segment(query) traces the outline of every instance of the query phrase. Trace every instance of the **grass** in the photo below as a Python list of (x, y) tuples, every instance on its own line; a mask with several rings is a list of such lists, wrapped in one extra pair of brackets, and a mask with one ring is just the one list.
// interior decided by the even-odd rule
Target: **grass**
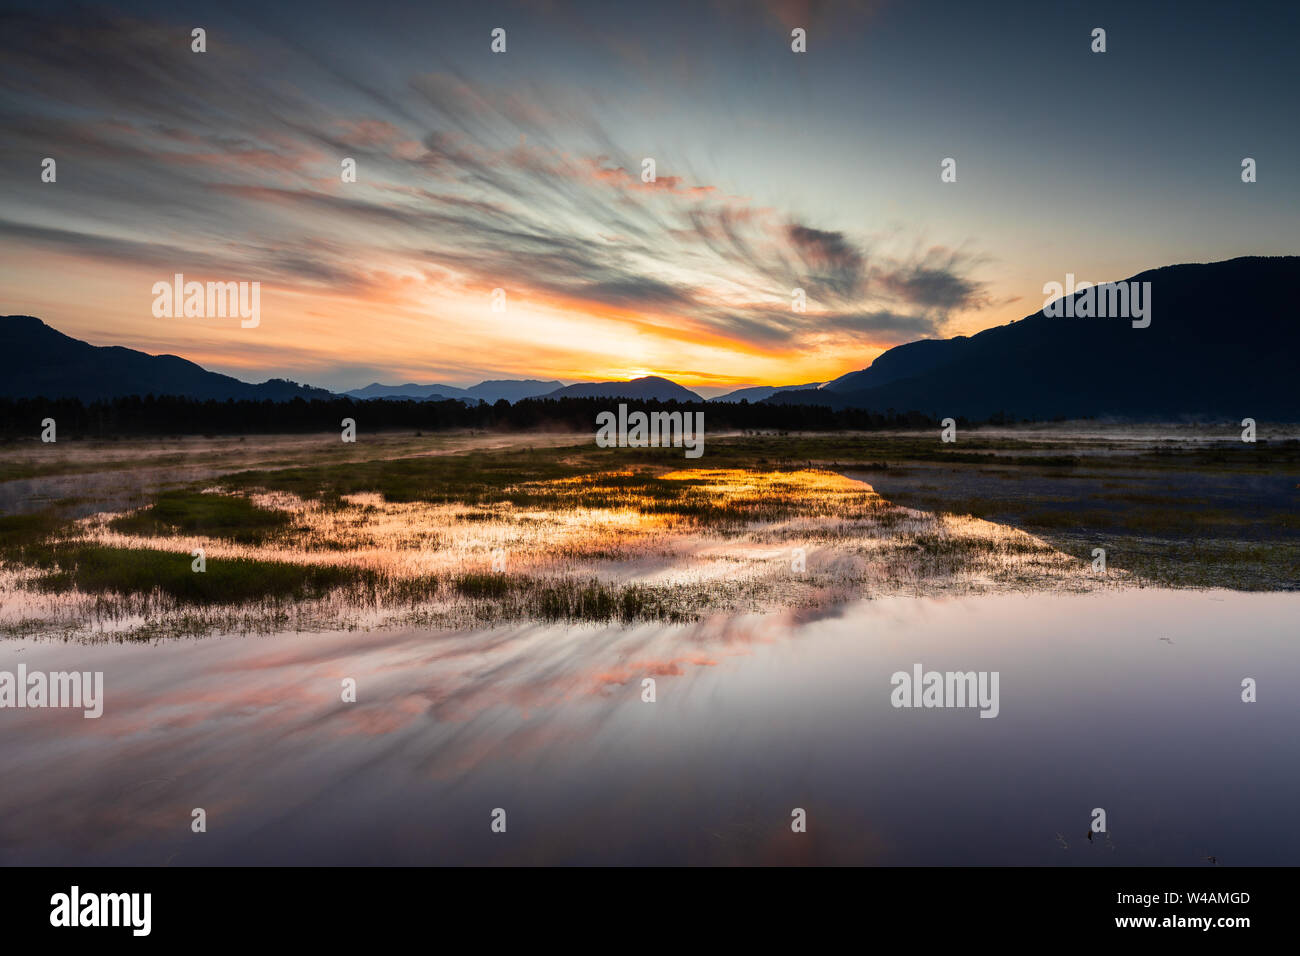
[(1294, 450), (1283, 442), (1271, 451), (1275, 464), (1257, 475), (1243, 469), (1224, 470), (1222, 461), (1255, 454), (1251, 447), (1206, 455), (1194, 451), (1156, 456), (1162, 467), (1150, 469), (1148, 456), (1115, 457), (1103, 471), (1090, 466), (1058, 477), (1036, 469), (967, 468), (951, 470), (921, 465), (910, 471), (865, 476), (892, 502), (930, 512), (973, 516), (1023, 529), (1085, 561), (1095, 546), (1106, 549), (1109, 566), (1131, 572), (1148, 583), (1177, 587), (1226, 587), (1244, 590), (1295, 590), (1300, 584), (1296, 558), (1300, 555), (1300, 492), (1285, 461)]
[(0, 516), (0, 557), (10, 560), (21, 561), (27, 548), (39, 544), (65, 532), (71, 524), (53, 511), (46, 510), (32, 513)]
[(234, 490), (261, 489), (290, 492), (309, 499), (372, 492), (395, 502), (437, 502), (547, 504), (549, 499), (528, 499), (528, 486), (597, 472), (692, 467), (794, 470), (816, 465), (829, 468), (879, 471), (912, 463), (988, 466), (1052, 476), (1086, 467), (1101, 473), (1135, 468), (1157, 473), (1181, 469), (1256, 473), (1300, 464), (1300, 441), (1262, 442), (1224, 448), (1190, 448), (1143, 450), (1108, 456), (1080, 453), (1080, 442), (983, 437), (973, 430), (953, 444), (940, 443), (937, 436), (850, 434), (788, 436), (752, 435), (711, 438), (703, 460), (685, 460), (681, 448), (605, 449), (582, 443), (569, 448), (540, 448), (318, 464), (250, 470), (227, 475), (223, 484)]
[[(236, 558), (207, 561), (205, 572), (193, 572), (190, 554), (163, 550), (111, 547), (69, 537), (78, 527), (51, 510), (27, 514), (0, 516), (0, 556), (5, 563), (32, 568), (39, 572), (32, 585), (39, 590), (64, 591), (74, 588), (88, 594), (150, 594), (156, 590), (184, 603), (209, 604), (264, 600), (268, 598), (298, 600), (319, 596), (343, 585), (372, 588), (378, 583), (376, 572), (349, 567)], [(191, 494), (194, 499), (216, 499), (225, 503), (189, 502), (198, 509), (163, 512), (205, 517), (207, 527), (228, 527), (233, 514), (258, 523), (265, 518), (248, 518), (247, 501)], [(181, 507), (171, 497), (169, 508)]]
[(293, 516), (287, 512), (257, 507), (246, 497), (177, 491), (161, 493), (151, 505), (134, 513), (113, 519), (108, 525), (113, 531), (142, 536), (200, 535), (248, 544), (260, 544), (292, 527)]
[[(391, 502), (457, 503), (475, 507), (511, 504), (515, 509), (614, 508), (635, 505), (642, 513), (678, 516), (702, 525), (731, 526), (759, 520), (777, 520), (807, 512), (807, 504), (771, 494), (717, 502), (698, 481), (664, 478), (662, 472), (694, 463), (684, 460), (680, 449), (600, 449), (592, 447), (569, 450), (560, 458), (553, 449), (504, 452), (476, 452), (464, 455), (369, 461), (341, 467), (330, 465), (240, 472), (223, 478), (223, 487), (240, 492), (263, 490), (285, 492), (332, 503), (349, 494), (378, 493)], [(736, 455), (721, 455), (709, 461), (709, 469), (737, 467)], [(788, 457), (777, 470), (803, 469), (807, 462)], [(467, 513), (461, 520), (477, 520)]]
[(375, 492), (394, 502), (458, 502), (481, 505), (512, 500), (507, 490), (519, 483), (573, 477), (584, 473), (585, 459), (570, 461), (557, 458), (558, 451), (532, 449), (507, 453), (473, 452), (462, 455), (374, 460), (341, 465), (320, 465), (238, 472), (223, 479), (224, 486), (237, 490), (263, 489), (290, 492), (304, 498), (336, 499), (344, 495)]
[[(1125, 448), (1122, 443), (1011, 437), (966, 431), (954, 445), (920, 434), (742, 435), (710, 439), (703, 461), (685, 461), (680, 448), (600, 449), (591, 444), (568, 447), (478, 451), (460, 455), (388, 459), (238, 472), (222, 479), (229, 489), (287, 491), (339, 508), (342, 496), (370, 492), (393, 502), (460, 503), (471, 509), (503, 507), (516, 511), (631, 507), (645, 515), (672, 516), (693, 525), (722, 531), (809, 514), (859, 514), (869, 506), (843, 498), (802, 498), (794, 493), (719, 497), (710, 494), (707, 479), (664, 478), (664, 472), (695, 466), (781, 471), (819, 467), (864, 472), (892, 502), (937, 513), (966, 514), (1023, 528), (1058, 545), (1104, 538), (1114, 552), (1113, 564), (1169, 584), (1198, 584), (1215, 576), (1206, 560), (1245, 542), (1286, 544), (1300, 529), (1291, 500), (1268, 498), (1249, 504), (1234, 497), (1257, 474), (1279, 475), (1300, 462), (1300, 442), (1288, 441), (1230, 444), (1215, 447)], [(1237, 585), (1272, 589), (1290, 573), (1266, 562), (1290, 555), (1290, 549), (1249, 548), (1262, 564), (1233, 575)], [(1215, 479), (1215, 490), (1189, 492), (1189, 475)], [(1159, 560), (1137, 540), (1149, 536), (1167, 542)], [(912, 471), (937, 480), (925, 492), (909, 486)], [(967, 486), (965, 477), (993, 476), (1001, 487)], [(489, 520), (469, 510), (459, 521)], [(1179, 546), (1200, 541), (1198, 549)]]
[(377, 572), (352, 567), (233, 558), (207, 561), (205, 572), (194, 572), (189, 554), (148, 549), (119, 548), (66, 541), (45, 547), (40, 554), (29, 554), (30, 564), (45, 572), (34, 583), (41, 590), (64, 590), (75, 588), (87, 594), (149, 594), (156, 590), (186, 604), (235, 603), (268, 599), (301, 600), (323, 596), (333, 589), (347, 585), (372, 588), (379, 583)]
[(587, 580), (567, 579), (541, 579), (524, 575), (510, 575), (502, 573), (470, 573), (456, 579), (452, 587), (461, 596), (477, 601), (491, 602), (493, 614), (512, 611), (530, 618), (551, 621), (578, 621), (598, 623), (617, 621), (628, 623), (640, 620), (679, 621), (687, 619), (685, 612), (671, 608), (667, 600), (653, 589), (635, 585), (622, 586), (605, 583), (593, 578)]
[[(346, 566), (306, 564), (239, 558), (208, 560), (205, 572), (194, 572), (190, 555), (151, 549), (122, 548), (71, 541), (36, 546), (27, 553), (27, 564), (41, 572), (30, 585), (41, 591), (66, 591), (74, 588), (85, 594), (119, 596), (162, 594), (183, 605), (230, 605), (268, 601), (306, 601), (345, 589), (351, 602), (373, 603), (379, 597), (415, 604), (439, 595), (439, 582), (431, 576), (393, 581), (375, 570)], [(651, 620), (678, 621), (686, 618), (649, 588), (608, 584), (597, 580), (551, 579), (518, 574), (468, 573), (444, 583), (457, 596), (491, 606), (479, 608), (479, 618), (494, 618), (518, 615), (540, 620), (596, 622)]]
[[(1105, 547), (1109, 565), (1160, 585), (1294, 590), (1300, 555), (1300, 486), (1289, 476), (1300, 461), (1300, 443), (1117, 450), (1114, 442), (1026, 440), (965, 433), (956, 446), (925, 435), (751, 435), (711, 438), (703, 460), (686, 460), (681, 449), (599, 449), (592, 444), (465, 451), (380, 458), (397, 447), (373, 447), (370, 460), (344, 461), (333, 455), (286, 467), (258, 467), (159, 493), (144, 509), (108, 521), (110, 531), (139, 536), (198, 536), (236, 543), (240, 557), (208, 557), (206, 573), (194, 573), (188, 551), (115, 547), (55, 509), (0, 517), (0, 560), (29, 588), (87, 593), (111, 613), (201, 619), (259, 606), (270, 623), (287, 628), (296, 601), (325, 622), (345, 612), (399, 606), (452, 624), (513, 619), (598, 622), (681, 621), (720, 608), (756, 607), (771, 596), (771, 580), (741, 575), (624, 585), (597, 578), (596, 559), (616, 564), (651, 552), (671, 561), (690, 557), (657, 547), (681, 531), (702, 533), (710, 549), (736, 539), (760, 550), (817, 544), (840, 551), (853, 585), (835, 598), (946, 577), (986, 573), (1031, 589), (1072, 570), (1051, 566), (1051, 551), (1029, 537), (994, 535), (944, 519), (944, 531), (917, 525), (904, 506), (939, 515), (971, 515), (1025, 530), (1088, 565), (1093, 547)], [(382, 564), (383, 557), (427, 549), (443, 555), (480, 539), (495, 548), (498, 538), (525, 543), (511, 574), (468, 569), (465, 562)], [(302, 514), (257, 506), (246, 494), (257, 490), (293, 493), (315, 504)], [(375, 549), (372, 567), (308, 562), (311, 551)], [(392, 515), (421, 514), (422, 503), (453, 506), (414, 535)], [(828, 472), (862, 471), (884, 498)], [(365, 492), (381, 496), (389, 505), (347, 501)], [(562, 536), (536, 544), (538, 526)], [(215, 480), (231, 494), (201, 494)], [(297, 550), (305, 561), (280, 560)], [(278, 554), (249, 551), (270, 544)], [(464, 554), (482, 555), (475, 543)]]

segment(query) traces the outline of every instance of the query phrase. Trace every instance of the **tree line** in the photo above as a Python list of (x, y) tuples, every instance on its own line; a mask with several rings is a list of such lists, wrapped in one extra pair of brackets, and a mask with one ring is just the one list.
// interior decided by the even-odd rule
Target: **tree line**
[[(458, 400), (430, 401), (380, 399), (362, 400), (343, 397), (327, 400), (198, 400), (180, 396), (125, 396), (87, 403), (77, 399), (0, 399), (0, 433), (5, 439), (38, 436), (45, 418), (55, 419), (59, 438), (109, 439), (127, 436), (299, 433), (338, 430), (344, 417), (354, 419), (359, 430), (413, 430), (433, 432), (456, 429), (512, 431), (591, 431), (599, 412), (614, 409), (621, 402), (641, 411), (703, 412), (709, 431), (736, 430), (824, 431), (938, 427), (938, 420), (916, 411), (833, 409), (829, 406), (734, 403), (669, 402), (598, 398), (527, 399), (511, 403), (468, 405)], [(974, 424), (958, 418), (958, 425)]]

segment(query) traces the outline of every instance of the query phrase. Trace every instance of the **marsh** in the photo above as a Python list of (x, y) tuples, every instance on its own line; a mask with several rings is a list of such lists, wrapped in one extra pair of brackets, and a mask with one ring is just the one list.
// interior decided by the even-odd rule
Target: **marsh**
[[(909, 863), (1099, 865), (1287, 864), (1300, 857), (1286, 823), (1300, 787), (1294, 727), (1300, 714), (1295, 473), (1300, 451), (1292, 435), (1244, 450), (1226, 434), (1089, 426), (969, 432), (953, 448), (929, 433), (711, 436), (705, 460), (684, 468), (679, 449), (597, 448), (590, 435), (386, 435), (342, 447), (335, 435), (25, 447), (6, 464), (22, 475), (0, 485), (1, 666), (53, 672), (104, 672), (102, 720), (50, 709), (8, 710), (0, 764), (0, 863)], [(891, 676), (920, 669), (997, 678), (998, 708), (893, 706)], [(1108, 812), (1106, 839), (1082, 840), (1094, 807)], [(188, 826), (195, 807), (211, 822), (202, 834)], [(496, 809), (509, 820), (504, 834), (489, 828)], [(1100, 545), (1109, 558), (1100, 574), (1091, 554)]]

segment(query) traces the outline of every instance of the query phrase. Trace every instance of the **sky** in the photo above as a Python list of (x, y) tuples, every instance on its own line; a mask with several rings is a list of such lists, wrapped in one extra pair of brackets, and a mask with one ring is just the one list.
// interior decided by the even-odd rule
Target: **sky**
[[(695, 0), (691, 2), (275, 2), (76, 4), (7, 2), (0, 20), (0, 314), (30, 314), (88, 342), (178, 355), (251, 382), (277, 376), (339, 390), (375, 382), (470, 385), (492, 377), (600, 381), (657, 373), (710, 395), (745, 385), (825, 381), (866, 366), (885, 349), (915, 339), (973, 333), (1038, 311), (1046, 282), (1117, 280), (1165, 264), (1300, 252), (1299, 4), (819, 2), (815, 0)], [(260, 323), (253, 329), (227, 317), (154, 317), (154, 284), (179, 273), (188, 281), (260, 282)], [(1257, 160), (1257, 182), (1241, 182), (1244, 157)], [(791, 29), (806, 30), (806, 53), (791, 51)], [(42, 182), (42, 159), (56, 159), (56, 182)], [(206, 30), (206, 53), (191, 50), (193, 28)], [(955, 159), (956, 181), (941, 181), (941, 162)], [(1106, 30), (1106, 52), (1092, 52), (1096, 27)], [(495, 28), (505, 30), (506, 52), (491, 51)], [(355, 160), (356, 182), (343, 182), (343, 160)], [(793, 289), (805, 290), (806, 311), (793, 309)], [(643, 181), (644, 160), (654, 159), (654, 182)]]

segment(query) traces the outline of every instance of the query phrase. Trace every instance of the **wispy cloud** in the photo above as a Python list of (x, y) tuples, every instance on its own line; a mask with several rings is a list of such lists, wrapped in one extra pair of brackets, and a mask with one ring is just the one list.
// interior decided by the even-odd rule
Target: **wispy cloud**
[[(220, 39), (221, 56), (190, 54), (184, 26), (105, 16), (10, 14), (0, 26), (0, 118), (8, 132), (0, 152), (7, 164), (30, 163), (34, 154), (60, 157), (59, 187), (34, 200), (30, 190), (7, 185), (0, 241), (54, 248), (87, 258), (252, 278), (287, 291), (383, 297), (395, 290), (439, 314), (444, 304), (500, 287), (537, 308), (575, 312), (593, 322), (632, 323), (640, 335), (656, 327), (668, 339), (692, 334), (741, 351), (880, 346), (938, 332), (955, 312), (981, 309), (988, 301), (979, 258), (958, 249), (916, 247), (916, 240), (818, 225), (799, 213), (735, 194), (727, 182), (703, 181), (682, 157), (662, 159), (654, 182), (641, 181), (641, 161), (602, 122), (602, 93), (575, 87), (501, 85), (449, 71), (418, 73), (388, 82), (361, 82), (335, 60), (275, 32)], [(345, 155), (358, 162), (358, 183), (341, 184), (338, 165)], [(795, 287), (808, 293), (807, 313), (789, 308)], [(799, 14), (816, 17), (818, 3)]]

